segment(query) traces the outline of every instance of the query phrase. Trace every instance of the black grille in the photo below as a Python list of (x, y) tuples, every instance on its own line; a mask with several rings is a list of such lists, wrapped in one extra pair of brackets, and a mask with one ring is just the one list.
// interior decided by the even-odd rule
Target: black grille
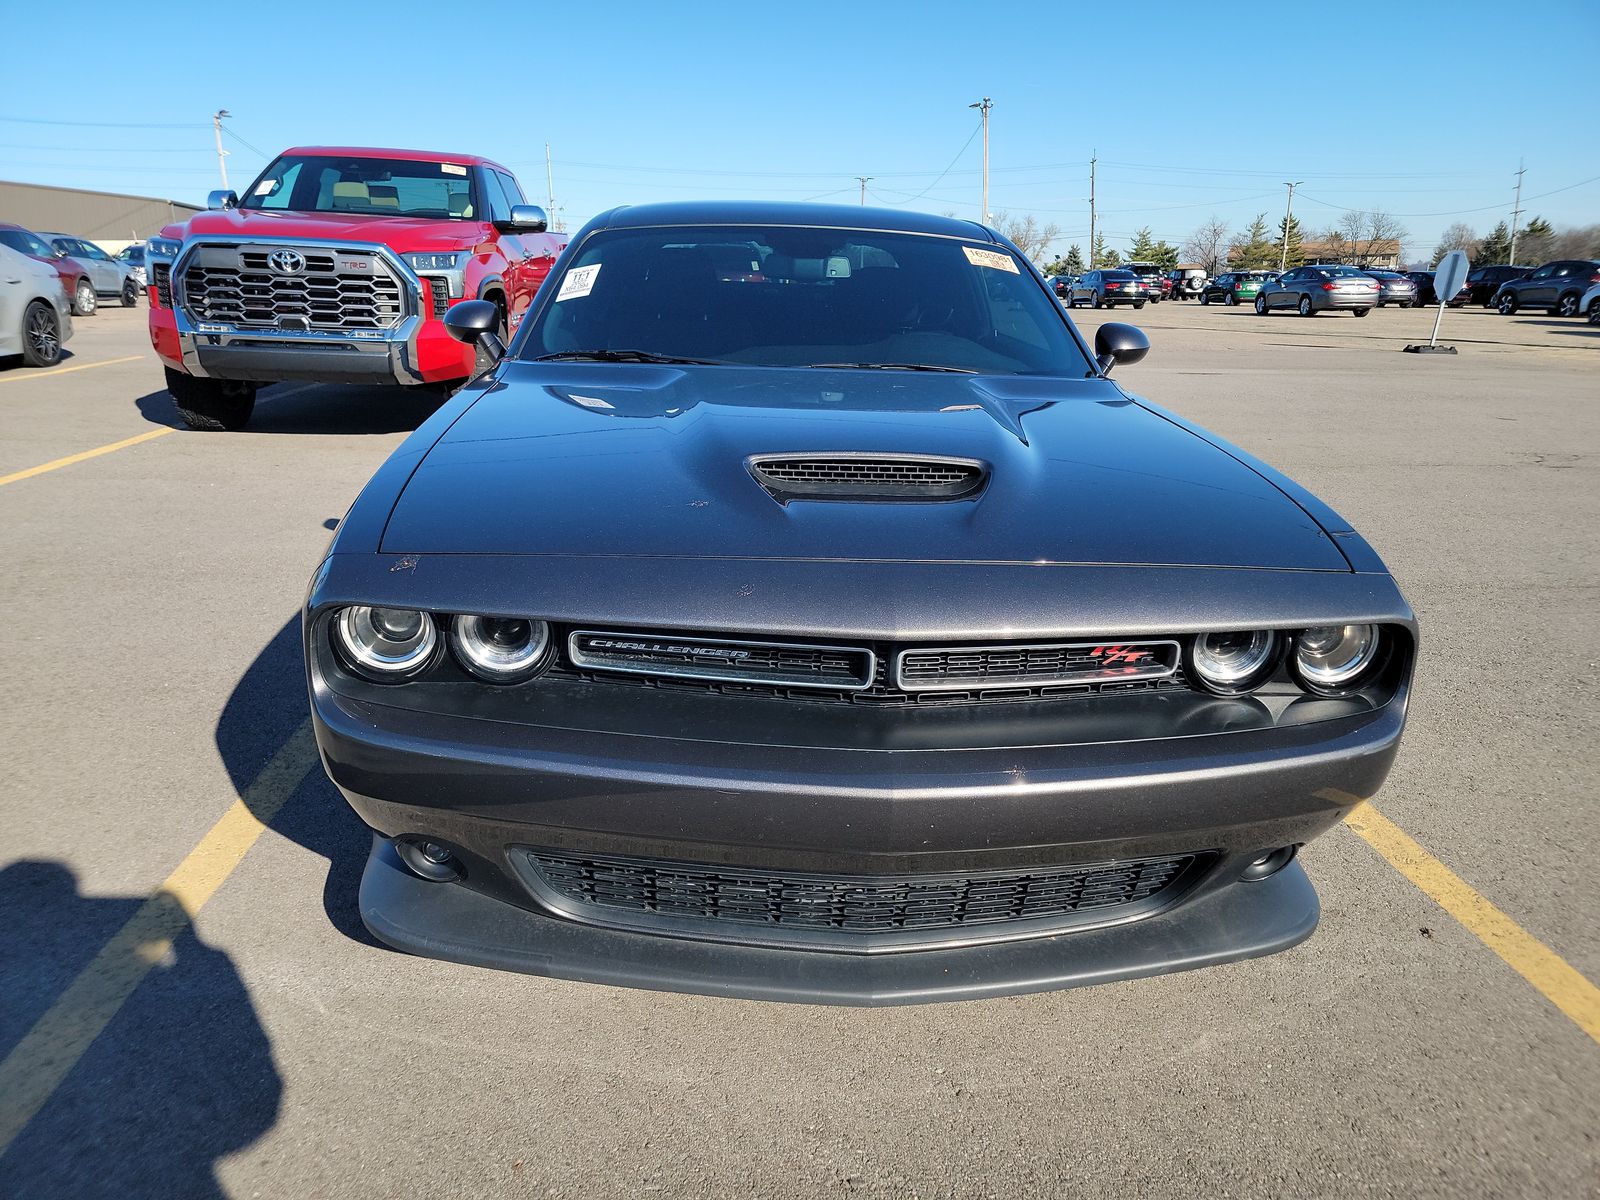
[(170, 263), (164, 261), (153, 263), (152, 268), (153, 282), (160, 306), (172, 309), (172, 299), (170, 283)]
[(420, 277), (428, 284), (431, 296), (431, 307), (432, 315), (436, 318), (442, 318), (452, 302), (449, 292), (448, 282), (445, 278), (429, 276)]
[(1195, 854), (1019, 871), (926, 875), (866, 876), (808, 874), (733, 868), (652, 859), (578, 855), (552, 850), (525, 851), (541, 888), (554, 895), (571, 915), (600, 922), (638, 916), (695, 923), (726, 922), (778, 931), (865, 934), (986, 927), (1021, 921), (1047, 921), (1090, 912), (1101, 914), (1146, 903), (1179, 880), (1196, 860)]
[(849, 455), (764, 456), (750, 461), (750, 469), (761, 484), (778, 499), (804, 498), (845, 500), (858, 499), (954, 499), (974, 493), (984, 482), (985, 474), (982, 464), (971, 460)]
[(574, 631), (568, 639), (568, 657), (577, 668), (597, 672), (618, 672), (644, 676), (697, 679), (703, 682), (752, 681), (783, 687), (861, 688), (869, 685), (874, 677), (873, 654), (864, 648), (799, 645), (708, 639), (685, 636), (608, 632)]
[(233, 262), (223, 262), (219, 254), (198, 253), (183, 275), (186, 307), (194, 320), (222, 322), (240, 328), (342, 331), (347, 330), (386, 330), (399, 322), (403, 312), (401, 283), (380, 260), (365, 256), (363, 270), (338, 269), (333, 252), (303, 252), (304, 269), (291, 275), (278, 272), (269, 265), (267, 248), (241, 248)]
[(1134, 642), (1104, 642), (1025, 646), (983, 646), (906, 650), (897, 658), (895, 678), (899, 687), (906, 691), (939, 690), (1122, 681), (1168, 677), (1176, 673), (1181, 651), (1176, 641)]

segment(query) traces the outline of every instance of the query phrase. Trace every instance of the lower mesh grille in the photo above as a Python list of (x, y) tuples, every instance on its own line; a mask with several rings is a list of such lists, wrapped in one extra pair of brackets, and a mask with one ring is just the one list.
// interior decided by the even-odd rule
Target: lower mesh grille
[(1063, 918), (1086, 912), (1101, 914), (1144, 904), (1184, 877), (1197, 858), (1194, 854), (1024, 871), (914, 876), (842, 876), (748, 870), (652, 859), (574, 855), (550, 850), (524, 851), (541, 887), (560, 899), (570, 914), (600, 922), (633, 916), (694, 923), (715, 922), (766, 927), (768, 931), (827, 932), (862, 934), (954, 929)]
[(171, 264), (167, 262), (157, 262), (152, 265), (152, 282), (156, 290), (159, 303), (164, 308), (172, 309), (172, 300), (170, 282), (170, 272)]
[(431, 297), (431, 313), (436, 318), (442, 318), (452, 302), (449, 292), (449, 284), (445, 278), (432, 276), (422, 276), (423, 281), (428, 285)]

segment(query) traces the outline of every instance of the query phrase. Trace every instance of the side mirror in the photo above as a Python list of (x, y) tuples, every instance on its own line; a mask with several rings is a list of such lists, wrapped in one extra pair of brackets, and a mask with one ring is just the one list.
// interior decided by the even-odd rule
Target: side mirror
[(1124, 323), (1112, 322), (1100, 326), (1095, 335), (1095, 352), (1097, 365), (1102, 376), (1108, 376), (1114, 366), (1121, 363), (1132, 364), (1144, 358), (1149, 351), (1150, 345), (1148, 338), (1140, 329)]
[(208, 194), (206, 206), (208, 210), (226, 210), (236, 208), (238, 204), (238, 196), (233, 190), (213, 190)]
[(514, 233), (539, 233), (547, 231), (548, 223), (545, 211), (536, 205), (512, 205), (508, 219), (494, 223), (501, 232)]
[(498, 335), (500, 320), (499, 309), (494, 303), (483, 300), (469, 300), (456, 303), (446, 310), (443, 322), (448, 333), (459, 342), (482, 350), (493, 361), (497, 361), (505, 354), (505, 347)]

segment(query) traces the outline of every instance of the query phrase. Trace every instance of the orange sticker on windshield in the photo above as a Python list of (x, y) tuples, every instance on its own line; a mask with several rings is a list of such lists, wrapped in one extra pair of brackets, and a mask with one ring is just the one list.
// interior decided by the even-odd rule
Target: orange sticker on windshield
[(974, 265), (1006, 271), (1015, 274), (1020, 274), (1020, 270), (1014, 259), (1008, 254), (962, 246), (968, 261)]

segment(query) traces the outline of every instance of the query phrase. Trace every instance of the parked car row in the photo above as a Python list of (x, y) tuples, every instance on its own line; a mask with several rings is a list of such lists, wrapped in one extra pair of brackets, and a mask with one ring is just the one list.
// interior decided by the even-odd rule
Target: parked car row
[(36, 256), (15, 247), (9, 239), (0, 238), (0, 357), (21, 356), (26, 366), (51, 367), (60, 360), (63, 343), (72, 336), (72, 303), (66, 279), (53, 263), (40, 261)]
[(81, 238), (61, 233), (36, 232), (14, 224), (0, 223), (0, 244), (54, 268), (68, 291), (73, 315), (85, 316), (94, 314), (101, 298), (118, 299), (123, 306), (130, 307), (138, 303), (140, 284), (131, 274), (128, 263), (118, 258), (114, 259), (98, 246)]

